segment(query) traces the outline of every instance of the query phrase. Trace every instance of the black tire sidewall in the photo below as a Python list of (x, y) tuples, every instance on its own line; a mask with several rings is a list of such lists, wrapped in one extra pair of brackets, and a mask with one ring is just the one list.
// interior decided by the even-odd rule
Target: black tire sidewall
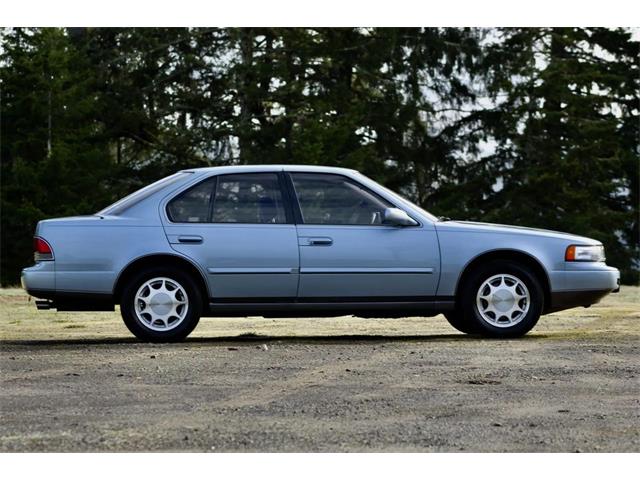
[(461, 332), (467, 334), (475, 334), (479, 333), (478, 328), (474, 325), (468, 322), (464, 319), (463, 313), (456, 309), (456, 310), (445, 312), (444, 315), (447, 320), (452, 327)]
[[(140, 340), (151, 342), (173, 342), (182, 340), (190, 334), (198, 323), (202, 310), (202, 296), (197, 285), (191, 276), (180, 270), (169, 268), (149, 268), (142, 271), (130, 279), (123, 290), (120, 307), (123, 320), (128, 329)], [(142, 284), (146, 281), (158, 277), (167, 277), (179, 283), (185, 290), (189, 303), (186, 317), (176, 328), (166, 332), (154, 331), (145, 326), (138, 318), (135, 312), (135, 295)]]
[[(510, 261), (495, 261), (489, 264), (483, 265), (473, 272), (463, 289), (461, 306), (464, 320), (473, 330), (484, 335), (494, 337), (515, 337), (524, 335), (534, 327), (543, 311), (544, 303), (544, 293), (539, 281), (529, 268)], [(476, 295), (482, 283), (489, 278), (498, 274), (510, 274), (523, 281), (530, 293), (530, 304), (528, 312), (522, 320), (514, 326), (501, 328), (492, 325), (484, 320), (478, 312), (476, 304)]]

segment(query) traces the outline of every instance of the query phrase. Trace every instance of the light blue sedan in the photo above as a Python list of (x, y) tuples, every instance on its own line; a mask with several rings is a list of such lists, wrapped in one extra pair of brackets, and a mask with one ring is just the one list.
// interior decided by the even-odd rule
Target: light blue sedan
[(606, 265), (603, 246), (596, 240), (552, 231), (469, 222), (441, 220), (356, 171), (338, 168), (301, 166), (231, 166), (180, 171), (130, 195), (93, 215), (39, 221), (34, 238), (35, 265), (22, 271), (22, 286), (35, 298), (38, 309), (109, 311), (118, 303), (126, 326), (141, 340), (158, 342), (182, 340), (194, 329), (202, 315), (217, 316), (314, 317), (352, 314), (369, 317), (432, 316), (442, 312), (453, 327), (463, 332), (498, 337), (519, 337), (533, 328), (541, 314), (594, 303), (619, 288), (619, 270)]

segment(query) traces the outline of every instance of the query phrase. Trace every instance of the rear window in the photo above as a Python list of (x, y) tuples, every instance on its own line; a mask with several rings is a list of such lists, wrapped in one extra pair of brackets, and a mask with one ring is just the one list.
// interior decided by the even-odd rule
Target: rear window
[(159, 180), (121, 199), (96, 213), (96, 215), (118, 215), (157, 192), (181, 180), (186, 176), (190, 175), (193, 172), (177, 172), (177, 173)]

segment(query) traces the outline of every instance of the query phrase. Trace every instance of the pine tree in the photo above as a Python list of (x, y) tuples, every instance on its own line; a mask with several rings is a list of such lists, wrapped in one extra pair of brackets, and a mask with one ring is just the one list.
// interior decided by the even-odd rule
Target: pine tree
[(100, 139), (100, 126), (95, 120), (94, 80), (83, 58), (73, 47), (63, 29), (17, 29), (3, 32), (0, 79), (1, 83), (2, 121), (1, 127), (2, 209), (2, 267), (2, 283), (17, 283), (19, 269), (30, 263), (32, 252), (31, 240), (37, 221), (44, 218), (93, 212), (105, 204), (109, 194), (100, 186), (110, 162), (104, 143)]
[(638, 205), (640, 201), (638, 181), (638, 45), (626, 30), (597, 28), (526, 28), (493, 30), (448, 28), (173, 28), (129, 29), (5, 29), (0, 40), (2, 200), (2, 283), (16, 283), (20, 268), (30, 263), (30, 238), (37, 220), (54, 216), (90, 213), (145, 184), (181, 168), (236, 163), (294, 163), (336, 165), (357, 169), (394, 189), (437, 214), (460, 218), (535, 226), (573, 232), (604, 240), (611, 263), (621, 268), (625, 282), (638, 282)]
[(561, 230), (601, 239), (605, 245), (610, 263), (623, 269), (623, 282), (637, 282), (637, 270), (630, 266), (638, 254), (637, 228), (638, 200), (638, 43), (631, 40), (629, 32), (622, 30), (571, 28), (501, 29), (499, 41), (487, 48), (488, 88), (495, 102), (495, 109), (487, 116), (486, 127), (492, 134), (494, 149), (465, 174), (468, 183), (477, 186), (474, 216), (485, 220)]

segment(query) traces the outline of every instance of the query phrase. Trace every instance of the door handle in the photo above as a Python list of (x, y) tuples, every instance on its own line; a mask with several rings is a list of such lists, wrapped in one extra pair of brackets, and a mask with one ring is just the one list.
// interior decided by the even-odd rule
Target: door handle
[(178, 236), (178, 241), (179, 243), (192, 244), (198, 244), (203, 242), (203, 237), (198, 235), (181, 235), (183, 236)]
[(329, 246), (333, 244), (333, 240), (331, 238), (327, 237), (312, 237), (308, 239), (308, 245), (313, 246)]

